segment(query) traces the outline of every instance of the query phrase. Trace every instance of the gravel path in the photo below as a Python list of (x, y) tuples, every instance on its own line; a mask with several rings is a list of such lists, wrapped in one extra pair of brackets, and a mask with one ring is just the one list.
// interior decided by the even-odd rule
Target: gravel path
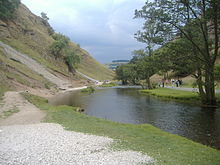
[(112, 151), (108, 146), (114, 141), (109, 138), (73, 132), (64, 130), (61, 126), (57, 124), (42, 123), (40, 124), (25, 125), (3, 126), (0, 127), (0, 164), (9, 165), (25, 165), (29, 164), (34, 165), (71, 165), (75, 164), (84, 165), (94, 165), (98, 164), (115, 165), (119, 164), (126, 165), (149, 163), (153, 161), (153, 159), (146, 155), (137, 152), (131, 151)]
[(17, 109), (20, 111), (18, 112), (13, 114), (5, 119), (0, 117), (0, 126), (5, 125), (25, 124), (30, 124), (39, 123), (45, 117), (45, 113), (44, 112), (40, 110), (32, 104), (27, 101), (19, 92), (9, 91), (11, 92), (6, 92), (4, 95), (3, 101), (3, 105), (1, 106), (0, 107), (0, 116), (3, 112), (4, 111), (8, 111)]

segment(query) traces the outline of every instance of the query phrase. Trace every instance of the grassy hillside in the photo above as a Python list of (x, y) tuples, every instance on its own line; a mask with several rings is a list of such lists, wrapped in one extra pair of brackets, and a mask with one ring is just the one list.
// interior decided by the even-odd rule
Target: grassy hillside
[(100, 80), (112, 80), (114, 76), (114, 72), (110, 70), (103, 65), (99, 63), (93, 58), (92, 58), (86, 50), (82, 49), (74, 43), (71, 44), (71, 45), (80, 57), (81, 58), (81, 62), (79, 66), (78, 65), (78, 70), (84, 74), (85, 74), (95, 79)]
[[(44, 66), (52, 73), (59, 76), (74, 79), (72, 80), (78, 79), (79, 76), (73, 76), (69, 71), (68, 73), (68, 68), (64, 61), (59, 59), (55, 60), (54, 56), (50, 54), (49, 49), (49, 45), (54, 41), (50, 34), (51, 27), (47, 24), (39, 17), (31, 13), (28, 8), (21, 4), (16, 13), (16, 18), (10, 21), (6, 21), (0, 20), (0, 40), (5, 43), (9, 45), (20, 52), (26, 54)], [(4, 70), (1, 66), (0, 71), (5, 74), (3, 75), (5, 81), (1, 80), (2, 85), (4, 81), (9, 82), (15, 81), (21, 84), (33, 87), (44, 87), (50, 85), (42, 76), (32, 72), (28, 68), (21, 64), (8, 58), (4, 51), (0, 49), (0, 61), (4, 66)], [(81, 58), (81, 62), (79, 66), (79, 69), (82, 73), (87, 74), (93, 78), (98, 80), (111, 79), (113, 78), (113, 72), (109, 70), (100, 64), (91, 57), (89, 53), (79, 47), (75, 44), (71, 42), (71, 45), (75, 51)]]

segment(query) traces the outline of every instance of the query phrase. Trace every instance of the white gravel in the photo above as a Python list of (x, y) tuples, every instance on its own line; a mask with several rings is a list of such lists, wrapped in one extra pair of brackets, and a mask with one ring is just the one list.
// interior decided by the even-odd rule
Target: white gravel
[(104, 137), (84, 134), (64, 130), (59, 124), (39, 123), (41, 124), (24, 125), (2, 126), (0, 128), (0, 164), (5, 165), (29, 165), (27, 164), (36, 165), (70, 165), (74, 164), (91, 165), (101, 164), (111, 165), (124, 164), (122, 165), (131, 164), (144, 164), (150, 163), (154, 160), (148, 156), (138, 152), (130, 151), (115, 151), (111, 150), (109, 146), (113, 141), (112, 139)]

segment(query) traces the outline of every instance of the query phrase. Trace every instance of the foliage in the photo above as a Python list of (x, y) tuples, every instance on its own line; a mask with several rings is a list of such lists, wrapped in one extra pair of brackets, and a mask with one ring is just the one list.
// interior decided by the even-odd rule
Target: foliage
[(184, 91), (180, 90), (171, 89), (165, 88), (155, 88), (157, 89), (150, 90), (144, 89), (146, 90), (140, 90), (140, 93), (145, 94), (150, 94), (155, 96), (168, 98), (180, 100), (191, 100), (195, 103), (196, 100), (199, 101), (199, 96), (197, 92)]
[(152, 88), (152, 85), (150, 81), (150, 77), (154, 74), (155, 74), (157, 69), (155, 63), (154, 56), (149, 54), (149, 51), (146, 51), (141, 49), (139, 50), (135, 50), (133, 53), (134, 55), (129, 64), (123, 65), (120, 66), (116, 68), (116, 79), (121, 80), (122, 80), (122, 84), (124, 85), (129, 83), (135, 85), (141, 85), (144, 87), (141, 80), (145, 80), (146, 82), (146, 87), (150, 89)]
[(6, 20), (8, 19), (12, 19), (14, 16), (14, 12), (21, 2), (19, 1), (21, 0), (0, 0), (0, 19)]
[(14, 114), (15, 113), (19, 112), (19, 109), (16, 107), (13, 108), (6, 111), (3, 111), (1, 116), (0, 114), (0, 118), (3, 117), (1, 118), (6, 118)]
[(74, 52), (74, 51), (70, 49), (66, 49), (65, 51), (65, 55), (64, 59), (69, 68), (70, 71), (74, 71), (75, 73), (75, 68), (77, 68), (77, 64), (81, 63), (80, 62), (80, 59), (78, 55), (75, 53)]
[(52, 36), (55, 41), (51, 44), (49, 48), (50, 48), (50, 52), (54, 55), (56, 59), (59, 58), (63, 58), (65, 62), (68, 66), (68, 67), (71, 72), (75, 72), (75, 68), (76, 68), (78, 63), (80, 63), (80, 59), (78, 55), (73, 51), (69, 45), (70, 39), (67, 37), (59, 33), (54, 33)]
[(49, 19), (47, 16), (47, 14), (43, 12), (41, 12), (41, 16), (43, 20), (47, 22)]
[(112, 82), (108, 83), (104, 83), (98, 87), (112, 87), (116, 86), (116, 84)]
[(47, 103), (47, 100), (42, 98), (25, 93), (26, 97), (30, 102), (34, 104), (39, 108), (47, 111), (47, 117), (46, 122), (51, 122), (58, 123), (68, 130), (92, 134), (103, 136), (107, 136), (116, 140), (113, 147), (118, 150), (132, 150), (141, 152), (146, 154), (150, 156), (155, 160), (155, 164), (171, 165), (175, 165), (177, 164), (181, 165), (190, 164), (196, 165), (217, 164), (220, 162), (219, 151), (203, 145), (194, 142), (182, 137), (164, 132), (150, 125), (146, 124), (137, 125), (129, 124), (125, 124), (108, 121), (101, 119), (89, 116), (74, 111), (77, 108), (66, 106), (53, 106)]
[(57, 41), (61, 40), (66, 46), (70, 40), (68, 37), (60, 33), (54, 33), (52, 36), (53, 39)]
[(133, 84), (137, 84), (138, 82), (138, 77), (136, 69), (136, 65), (132, 64), (124, 64), (126, 65), (121, 65), (116, 68), (116, 79), (120, 80), (122, 81), (122, 85)]
[[(201, 100), (208, 104), (212, 105), (216, 103), (215, 94), (214, 79), (214, 66), (217, 56), (219, 56), (219, 35), (220, 31), (219, 26), (220, 14), (219, 16), (220, 4), (215, 0), (208, 1), (196, 0), (186, 0), (182, 1), (176, 0), (162, 0), (160, 1), (154, 0), (150, 1), (147, 1), (141, 10), (135, 10), (135, 18), (143, 18), (145, 21), (143, 31), (139, 31), (135, 36), (141, 41), (147, 41), (148, 43), (152, 43), (160, 45), (165, 45), (169, 42), (177, 39), (182, 38), (190, 44), (191, 54), (192, 59), (198, 61), (199, 65), (197, 66), (198, 72), (198, 79), (200, 82)], [(203, 84), (201, 81), (201, 77), (202, 73), (201, 69), (203, 69), (205, 82)], [(205, 94), (203, 91), (202, 84), (205, 88)], [(211, 33), (209, 29), (213, 29)], [(149, 23), (151, 27), (149, 29)], [(184, 44), (187, 42), (183, 42)]]
[(214, 70), (215, 78), (216, 80), (220, 80), (220, 66), (215, 66)]
[(90, 93), (90, 94), (96, 91), (95, 90), (92, 86), (90, 86), (84, 89), (79, 90), (83, 93)]
[(62, 51), (66, 45), (64, 41), (62, 40), (58, 40), (56, 41), (55, 41), (51, 44), (49, 48), (51, 53), (55, 56), (55, 58), (61, 57), (62, 55)]

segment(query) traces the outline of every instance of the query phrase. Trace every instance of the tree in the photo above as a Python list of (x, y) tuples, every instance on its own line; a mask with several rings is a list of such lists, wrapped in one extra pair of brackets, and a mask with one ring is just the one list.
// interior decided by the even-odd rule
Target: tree
[(52, 36), (55, 41), (51, 44), (49, 48), (51, 53), (55, 56), (56, 60), (59, 57), (61, 57), (64, 50), (68, 45), (69, 41), (69, 38), (59, 33), (56, 33), (52, 35)]
[(74, 51), (70, 46), (69, 41), (70, 43), (70, 39), (64, 35), (59, 33), (54, 33), (52, 36), (52, 37), (55, 41), (51, 44), (49, 48), (51, 53), (55, 56), (56, 60), (58, 58), (62, 58), (64, 60), (68, 67), (69, 71), (74, 72), (75, 72), (75, 68), (77, 68), (77, 64), (80, 63), (80, 58)]
[(44, 21), (48, 22), (49, 18), (48, 18), (46, 13), (42, 12), (41, 11), (41, 16)]
[(6, 20), (8, 19), (12, 19), (14, 16), (15, 9), (17, 9), (20, 3), (20, 0), (0, 0), (0, 19)]
[(57, 40), (59, 41), (54, 41), (50, 46), (49, 48), (51, 53), (55, 56), (56, 60), (57, 58), (62, 56), (62, 51), (65, 46), (65, 43), (61, 40)]
[(71, 72), (75, 72), (75, 68), (77, 68), (77, 64), (81, 63), (80, 62), (80, 57), (76, 54), (75, 54), (73, 50), (69, 49), (66, 49), (65, 51), (65, 55), (64, 59), (66, 63), (67, 64), (69, 69)]
[(149, 46), (148, 51), (146, 51), (142, 49), (134, 51), (133, 52), (134, 56), (131, 62), (136, 64), (137, 74), (139, 79), (147, 81), (146, 82), (146, 88), (151, 89), (152, 89), (152, 85), (150, 81), (150, 77), (154, 74), (155, 74), (156, 70), (154, 57), (153, 54), (153, 50), (150, 54), (152, 55), (149, 55), (149, 50), (152, 48), (150, 47)]
[[(205, 80), (204, 84), (205, 90), (205, 94), (202, 99), (206, 104), (211, 105), (216, 104), (215, 92), (214, 75), (214, 67), (217, 56), (219, 56), (219, 37), (220, 31), (219, 27), (220, 17), (220, 4), (218, 0), (208, 0), (210, 1), (202, 0), (161, 0), (159, 1), (155, 0), (147, 1), (141, 10), (135, 10), (135, 18), (145, 18), (145, 25), (151, 24), (155, 30), (152, 38), (150, 38), (153, 43), (163, 45), (177, 38), (182, 36), (189, 41), (197, 55), (196, 57), (201, 63), (203, 67)], [(192, 34), (190, 30), (192, 26), (198, 28), (197, 34), (199, 34), (199, 40), (195, 39), (198, 37), (192, 37)], [(150, 29), (143, 27), (143, 31), (138, 34), (143, 39)]]

